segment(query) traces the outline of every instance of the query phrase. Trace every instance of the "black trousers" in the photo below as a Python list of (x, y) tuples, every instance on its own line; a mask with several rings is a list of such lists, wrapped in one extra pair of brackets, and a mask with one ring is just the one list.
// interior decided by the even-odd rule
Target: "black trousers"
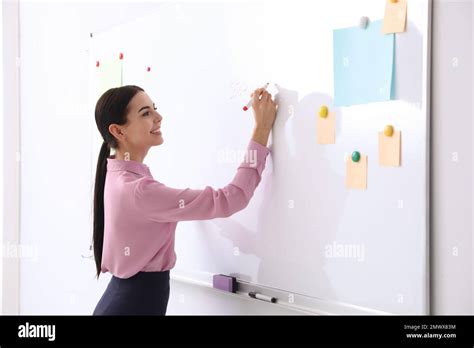
[(161, 272), (140, 272), (129, 278), (123, 279), (112, 276), (107, 288), (102, 296), (95, 309), (92, 315), (165, 315), (169, 299), (170, 283), (169, 271)]

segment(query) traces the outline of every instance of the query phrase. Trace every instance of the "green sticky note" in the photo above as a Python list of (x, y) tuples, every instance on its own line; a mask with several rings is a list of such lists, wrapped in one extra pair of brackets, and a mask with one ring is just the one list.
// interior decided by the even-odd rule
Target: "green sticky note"
[(101, 95), (110, 88), (119, 87), (123, 85), (122, 70), (122, 60), (114, 59), (110, 60), (101, 61), (98, 70), (99, 75), (98, 94)]

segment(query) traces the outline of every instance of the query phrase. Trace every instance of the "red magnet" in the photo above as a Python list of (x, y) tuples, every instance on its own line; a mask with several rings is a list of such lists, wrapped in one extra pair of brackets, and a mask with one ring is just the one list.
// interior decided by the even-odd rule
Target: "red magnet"
[(99, 61), (96, 61), (96, 67), (99, 67), (100, 63)]
[(123, 57), (123, 53), (120, 53), (119, 55), (119, 59), (121, 59), (122, 61)]

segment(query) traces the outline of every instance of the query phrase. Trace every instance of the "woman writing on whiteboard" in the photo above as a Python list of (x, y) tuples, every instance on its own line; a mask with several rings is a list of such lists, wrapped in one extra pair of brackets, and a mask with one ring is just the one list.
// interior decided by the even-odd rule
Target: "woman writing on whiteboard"
[[(150, 148), (162, 144), (161, 124), (163, 119), (150, 98), (140, 87), (130, 85), (108, 90), (98, 100), (95, 111), (95, 119), (103, 141), (98, 158), (94, 194), (93, 245), (97, 276), (108, 271), (113, 275), (94, 311), (94, 315), (165, 315), (169, 297), (169, 271), (175, 266), (176, 258), (174, 249), (175, 231), (178, 221), (211, 219), (230, 216), (246, 207), (260, 181), (269, 150), (266, 146), (276, 115), (276, 106), (270, 94), (262, 88), (252, 92), (255, 126), (247, 150), (254, 153), (246, 158), (258, 159), (249, 163), (244, 160), (240, 165), (234, 178), (227, 186), (217, 190), (208, 186), (202, 190), (170, 188), (154, 179), (148, 167), (143, 162)], [(110, 149), (115, 149), (115, 155), (110, 156)]]

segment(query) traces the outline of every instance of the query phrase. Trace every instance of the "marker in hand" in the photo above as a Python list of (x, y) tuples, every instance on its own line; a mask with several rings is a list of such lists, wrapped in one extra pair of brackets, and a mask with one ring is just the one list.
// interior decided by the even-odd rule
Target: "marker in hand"
[(253, 298), (258, 299), (269, 302), (274, 303), (278, 302), (276, 301), (278, 300), (274, 297), (271, 297), (267, 296), (254, 292), (249, 292), (249, 296)]
[[(247, 104), (247, 105), (243, 107), (243, 110), (246, 111), (250, 108), (253, 102), (253, 97)], [(267, 82), (263, 88), (264, 89), (265, 89), (269, 86), (269, 82), (268, 84)]]

